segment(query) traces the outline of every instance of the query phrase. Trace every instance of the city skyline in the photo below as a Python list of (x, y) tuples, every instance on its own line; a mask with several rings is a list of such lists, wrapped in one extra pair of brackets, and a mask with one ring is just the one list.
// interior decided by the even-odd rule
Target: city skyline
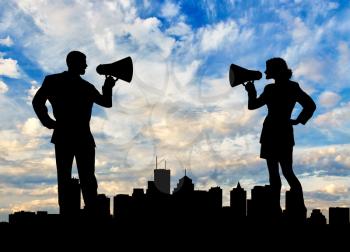
[[(254, 225), (259, 223), (284, 225), (307, 224), (312, 226), (327, 225), (340, 225), (342, 226), (350, 224), (350, 207), (328, 207), (329, 213), (327, 216), (321, 209), (312, 209), (298, 217), (293, 217), (293, 201), (291, 191), (286, 191), (286, 200), (285, 205), (281, 207), (282, 212), (276, 215), (276, 211), (273, 209), (271, 189), (270, 185), (255, 185), (251, 190), (250, 198), (247, 197), (247, 191), (238, 183), (230, 192), (229, 205), (224, 205), (222, 201), (223, 197), (223, 190), (218, 186), (212, 187), (208, 190), (198, 190), (190, 177), (187, 176), (186, 171), (183, 177), (179, 179), (172, 192), (163, 188), (170, 188), (171, 170), (164, 168), (158, 168), (157, 162), (154, 171), (154, 179), (147, 182), (147, 188), (133, 188), (132, 194), (118, 194), (108, 197), (104, 194), (98, 194), (98, 207), (97, 216), (103, 217), (101, 224), (105, 221), (119, 221), (127, 223), (131, 221), (136, 225), (144, 222), (136, 216), (147, 216), (141, 213), (147, 208), (153, 209), (146, 212), (152, 215), (151, 211), (157, 213), (166, 212), (169, 219), (186, 217), (195, 220), (193, 214), (201, 216), (205, 213), (212, 215), (209, 219), (214, 218), (214, 214), (220, 214), (216, 211), (222, 211), (223, 216), (237, 225)], [(21, 210), (10, 214), (8, 222), (11, 224), (32, 224), (40, 220), (43, 225), (47, 221), (52, 221), (57, 224), (59, 215), (63, 218), (65, 215), (60, 214), (51, 214), (44, 210), (40, 211), (25, 211)], [(68, 207), (72, 215), (69, 219), (74, 219), (85, 218), (86, 207), (82, 207), (81, 191), (78, 179), (72, 177), (71, 182), (72, 189)], [(180, 211), (180, 215), (178, 216), (179, 207), (184, 208), (184, 212)], [(182, 197), (187, 200), (184, 201), (176, 199)], [(176, 203), (168, 203), (175, 200)], [(112, 198), (114, 203), (111, 203)]]
[[(130, 193), (133, 187), (143, 187), (152, 176), (156, 154), (163, 168), (165, 159), (172, 172), (171, 190), (175, 187), (178, 179), (183, 176), (185, 168), (199, 191), (218, 185), (223, 189), (223, 203), (229, 205), (229, 192), (239, 182), (249, 192), (254, 186), (268, 184), (268, 176), (265, 161), (259, 158), (259, 137), (266, 110), (249, 111), (247, 107), (247, 95), (242, 84), (231, 89), (228, 73), (231, 63), (264, 73), (266, 60), (275, 56), (284, 58), (293, 72), (293, 79), (315, 99), (318, 108), (306, 126), (295, 126), (294, 170), (303, 187), (306, 206), (310, 209), (318, 208), (326, 211), (329, 206), (350, 206), (350, 92), (349, 87), (350, 45), (350, 1), (307, 0), (279, 1), (184, 1), (165, 0), (154, 2), (146, 0), (112, 1), (105, 0), (55, 1), (0, 0), (0, 220), (6, 220), (9, 213), (21, 210), (47, 210), (51, 213), (58, 213), (56, 166), (53, 145), (49, 143), (52, 132), (41, 125), (34, 112), (31, 103), (34, 94), (41, 85), (45, 75), (66, 71), (65, 57), (70, 50), (80, 50), (86, 54), (88, 67), (83, 77), (101, 91), (104, 78), (95, 71), (98, 64), (107, 64), (131, 55), (134, 65), (134, 75), (131, 84), (119, 80), (113, 90), (113, 107), (107, 110), (98, 106), (93, 107), (91, 129), (96, 141), (96, 175), (100, 194)], [(264, 76), (255, 83), (259, 95), (269, 82)], [(290, 188), (282, 178), (282, 202), (284, 207), (284, 194)], [(72, 171), (77, 178), (75, 164)]]
[[(170, 181), (168, 176), (159, 177), (157, 172), (170, 174), (170, 170), (159, 168), (154, 169), (154, 181), (148, 181), (146, 189), (134, 187), (131, 194), (117, 194), (111, 198), (103, 194), (98, 194), (97, 212), (90, 216), (85, 207), (81, 208), (81, 196), (78, 179), (72, 178), (71, 184), (74, 188), (68, 204), (70, 209), (70, 214), (50, 214), (46, 211), (29, 212), (25, 211), (17, 211), (9, 215), (9, 224), (22, 225), (59, 225), (60, 220), (75, 223), (97, 220), (96, 224), (103, 225), (110, 222), (116, 224), (116, 227), (126, 225), (142, 225), (151, 222), (160, 224), (166, 222), (176, 223), (176, 220), (185, 219), (195, 223), (204, 217), (207, 224), (219, 227), (226, 222), (239, 227), (253, 227), (257, 225), (268, 225), (286, 227), (290, 226), (299, 227), (305, 225), (316, 227), (328, 225), (342, 228), (350, 225), (350, 207), (329, 207), (329, 216), (325, 216), (320, 209), (312, 209), (311, 213), (298, 213), (291, 191), (286, 192), (286, 203), (283, 212), (276, 212), (274, 209), (270, 185), (256, 185), (251, 191), (251, 197), (247, 199), (247, 194), (238, 181), (237, 186), (230, 191), (230, 206), (224, 206), (222, 202), (222, 190), (219, 186), (212, 187), (208, 190), (196, 190), (191, 178), (185, 174), (178, 182), (172, 193), (164, 190), (164, 186), (170, 187)], [(109, 202), (113, 199), (113, 205)]]

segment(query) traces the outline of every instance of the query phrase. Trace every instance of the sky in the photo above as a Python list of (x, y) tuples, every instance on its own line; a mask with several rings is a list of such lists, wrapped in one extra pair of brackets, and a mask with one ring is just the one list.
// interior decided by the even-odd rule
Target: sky
[[(207, 190), (215, 185), (223, 188), (224, 204), (228, 206), (230, 190), (240, 182), (250, 198), (250, 190), (256, 185), (269, 184), (265, 160), (259, 158), (259, 139), (263, 121), (267, 111), (266, 107), (251, 111), (247, 107), (247, 94), (242, 85), (231, 88), (228, 78), (229, 65), (233, 63), (249, 69), (264, 71), (266, 59), (282, 56), (293, 71), (293, 78), (317, 103), (317, 110), (307, 124), (295, 126), (294, 171), (302, 183), (308, 214), (317, 207), (328, 217), (327, 207), (350, 207), (350, 42), (350, 1), (274, 0), (249, 1), (243, 0), (201, 1), (99, 0), (0, 0), (0, 220), (7, 220), (9, 213), (20, 210), (58, 212), (56, 172), (54, 146), (50, 143), (51, 131), (41, 125), (32, 108), (31, 101), (46, 75), (66, 71), (65, 57), (69, 51), (78, 50), (86, 53), (88, 67), (83, 77), (101, 91), (104, 78), (96, 73), (96, 65), (103, 63), (110, 63), (131, 55), (134, 66), (133, 81), (129, 83), (119, 80), (113, 90), (113, 107), (106, 109), (95, 105), (90, 125), (96, 142), (96, 175), (100, 192), (110, 197), (122, 193), (131, 194), (134, 188), (146, 188), (148, 180), (152, 180), (157, 155), (159, 168), (171, 169), (172, 190), (185, 171), (195, 184), (195, 189)], [(263, 78), (255, 83), (259, 95), (270, 81)], [(290, 188), (282, 175), (282, 208), (284, 208), (284, 192)], [(301, 110), (298, 105), (292, 113), (295, 118)], [(75, 163), (72, 174), (77, 177)]]

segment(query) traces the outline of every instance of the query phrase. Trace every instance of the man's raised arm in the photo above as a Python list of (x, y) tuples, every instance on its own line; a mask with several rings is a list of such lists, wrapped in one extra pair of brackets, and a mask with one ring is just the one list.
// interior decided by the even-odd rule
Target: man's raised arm
[(102, 88), (102, 95), (100, 95), (97, 91), (95, 98), (95, 102), (99, 105), (109, 108), (112, 107), (112, 90), (114, 86), (116, 81), (113, 77), (109, 76), (110, 77), (107, 77)]

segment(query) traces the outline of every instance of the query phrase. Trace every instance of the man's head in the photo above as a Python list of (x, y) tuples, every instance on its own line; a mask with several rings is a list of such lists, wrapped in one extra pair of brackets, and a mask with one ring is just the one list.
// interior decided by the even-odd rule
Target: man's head
[(266, 79), (290, 79), (292, 75), (292, 71), (288, 68), (287, 64), (284, 59), (280, 58), (272, 58), (266, 61), (266, 68), (265, 73), (266, 75)]
[(68, 71), (73, 73), (81, 75), (85, 74), (85, 69), (87, 68), (86, 59), (86, 55), (83, 53), (79, 51), (72, 51), (70, 52), (69, 52), (66, 58), (66, 62), (68, 67)]

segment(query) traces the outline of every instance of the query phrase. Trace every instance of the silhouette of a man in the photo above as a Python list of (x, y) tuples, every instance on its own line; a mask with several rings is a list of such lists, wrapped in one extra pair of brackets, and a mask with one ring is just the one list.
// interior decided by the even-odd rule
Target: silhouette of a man
[[(71, 51), (66, 58), (68, 70), (61, 73), (46, 76), (41, 86), (35, 95), (32, 102), (35, 111), (42, 124), (46, 127), (54, 130), (51, 141), (55, 146), (55, 150), (58, 181), (58, 200), (61, 214), (71, 214), (70, 203), (70, 186), (73, 160), (75, 156), (84, 201), (86, 209), (94, 211), (97, 195), (97, 181), (95, 175), (95, 144), (94, 139), (91, 133), (89, 124), (94, 103), (108, 108), (112, 106), (112, 89), (115, 84), (113, 77), (107, 77), (102, 88), (102, 96), (94, 86), (79, 76), (84, 74), (87, 67), (86, 56), (82, 52), (76, 51)], [(55, 120), (49, 116), (47, 108), (45, 104), (48, 99), (51, 104)]]
[[(304, 124), (311, 118), (316, 108), (316, 106), (312, 98), (301, 89), (298, 83), (291, 81), (292, 72), (282, 58), (271, 58), (266, 63), (266, 79), (274, 79), (276, 83), (266, 85), (261, 95), (257, 99), (257, 93), (253, 82), (248, 82), (245, 88), (248, 92), (248, 109), (253, 110), (266, 105), (268, 109), (268, 113), (264, 121), (260, 139), (261, 146), (260, 157), (266, 160), (268, 168), (270, 185), (272, 190), (274, 201), (280, 211), (280, 199), (281, 181), (279, 171), (279, 164), (285, 178), (290, 186), (290, 191), (296, 196), (298, 204), (296, 208), (306, 213), (306, 209), (304, 203), (302, 187), (292, 168), (293, 161), (293, 149), (294, 143), (293, 125)], [(294, 107), (297, 102), (302, 106), (302, 110), (295, 120), (290, 118)]]

